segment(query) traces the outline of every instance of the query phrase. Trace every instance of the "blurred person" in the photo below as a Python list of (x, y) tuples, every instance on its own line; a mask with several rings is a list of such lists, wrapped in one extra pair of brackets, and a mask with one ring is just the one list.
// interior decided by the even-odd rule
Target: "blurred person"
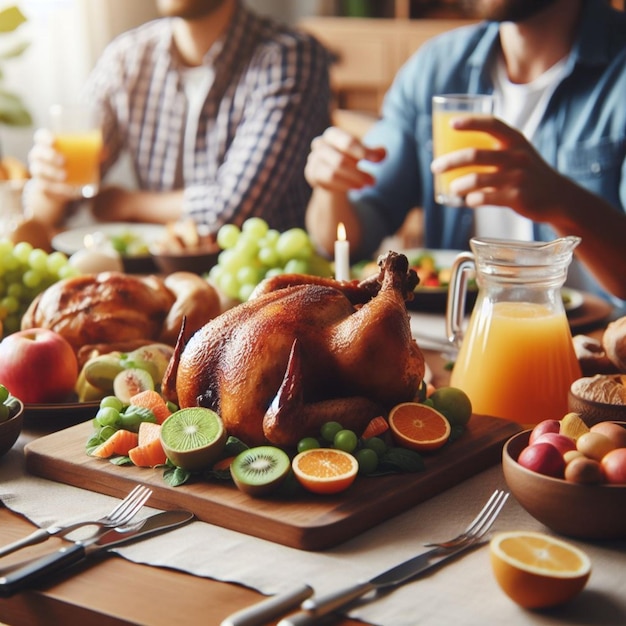
[[(424, 245), (428, 248), (467, 249), (470, 236), (485, 234), (518, 239), (551, 240), (558, 236), (577, 235), (583, 238), (569, 272), (568, 285), (599, 293), (618, 304), (626, 295), (626, 108), (622, 105), (626, 87), (626, 13), (612, 9), (606, 0), (477, 0), (468, 3), (472, 15), (484, 21), (440, 35), (424, 44), (400, 70), (384, 101), (381, 117), (362, 142), (333, 126), (313, 141), (305, 173), (314, 190), (307, 212), (307, 227), (317, 244), (331, 253), (339, 220), (345, 225), (356, 258), (370, 258), (383, 238), (397, 232), (411, 207), (424, 208)], [(461, 150), (432, 160), (432, 96), (449, 93), (494, 93), (495, 118), (455, 120), (455, 128), (490, 132), (500, 141), (501, 150)], [(433, 174), (469, 164), (493, 165), (496, 171), (458, 177), (453, 184), (454, 192), (465, 199), (466, 208), (441, 207), (434, 199)]]
[[(104, 140), (103, 177), (125, 152), (131, 160), (138, 189), (104, 185), (92, 201), (92, 212), (97, 220), (166, 223), (190, 217), (214, 234), (224, 222), (240, 224), (250, 216), (261, 216), (278, 230), (304, 225), (304, 213), (311, 192), (303, 173), (310, 142), (329, 125), (330, 96), (327, 52), (313, 37), (286, 28), (249, 10), (241, 0), (155, 0), (161, 17), (117, 37), (103, 52), (87, 82), (84, 100), (95, 103), (101, 115)], [(32, 180), (25, 202), (35, 217), (56, 229), (63, 228), (76, 208), (64, 184), (63, 157), (53, 149), (50, 131), (38, 130), (29, 157)]]

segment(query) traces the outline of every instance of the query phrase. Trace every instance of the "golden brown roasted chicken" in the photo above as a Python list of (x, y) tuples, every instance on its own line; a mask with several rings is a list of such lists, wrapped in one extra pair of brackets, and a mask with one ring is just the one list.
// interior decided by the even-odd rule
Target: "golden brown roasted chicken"
[(156, 276), (137, 276), (114, 272), (103, 272), (64, 279), (52, 285), (34, 299), (22, 319), (22, 329), (45, 327), (62, 334), (77, 352), (83, 347), (95, 344), (129, 344), (138, 340), (157, 341), (174, 345), (180, 331), (183, 317), (187, 318), (186, 327), (189, 334), (220, 313), (220, 301), (216, 290), (198, 275), (185, 272), (176, 272), (164, 278)]
[(214, 409), (220, 414), (229, 433), (254, 446), (268, 442), (283, 446), (293, 446), (304, 436), (317, 434), (324, 421), (336, 420), (360, 434), (371, 418), (386, 412), (393, 404), (414, 399), (424, 374), (424, 358), (411, 334), (405, 299), (410, 298), (417, 279), (405, 256), (390, 252), (379, 261), (381, 269), (377, 282), (370, 280), (365, 284), (343, 283), (327, 279), (313, 279), (303, 276), (280, 277), (264, 284), (249, 301), (221, 314), (194, 334), (187, 343), (180, 339), (163, 382), (163, 392), (182, 407), (199, 405)]

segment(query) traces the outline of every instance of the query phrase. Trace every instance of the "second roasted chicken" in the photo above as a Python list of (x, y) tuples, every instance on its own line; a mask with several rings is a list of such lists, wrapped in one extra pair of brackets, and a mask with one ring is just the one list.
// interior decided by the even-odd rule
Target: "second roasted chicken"
[(163, 384), (164, 393), (182, 407), (201, 406), (212, 408), (221, 415), (228, 432), (250, 445), (269, 443), (292, 447), (304, 436), (317, 434), (324, 421), (335, 420), (360, 434), (371, 418), (387, 412), (394, 404), (414, 399), (424, 375), (423, 355), (412, 337), (405, 300), (410, 297), (418, 280), (405, 256), (390, 252), (378, 261), (381, 269), (378, 277), (360, 285), (301, 276), (281, 277), (262, 286), (251, 300), (223, 313), (200, 329), (184, 344), (182, 332)]

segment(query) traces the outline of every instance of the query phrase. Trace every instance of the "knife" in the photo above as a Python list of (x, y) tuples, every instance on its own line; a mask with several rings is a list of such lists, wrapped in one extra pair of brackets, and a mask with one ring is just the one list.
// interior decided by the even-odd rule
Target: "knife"
[(0, 577), (0, 597), (7, 597), (27, 586), (31, 582), (43, 576), (60, 570), (70, 565), (78, 563), (97, 553), (106, 551), (116, 546), (153, 535), (161, 531), (179, 526), (188, 522), (194, 517), (193, 513), (180, 510), (158, 513), (127, 527), (121, 528), (108, 529), (84, 540), (78, 541), (69, 546), (65, 546), (56, 551), (35, 560)]
[(366, 582), (362, 582), (346, 588), (327, 594), (316, 599), (312, 598), (306, 600), (300, 605), (303, 610), (288, 616), (280, 621), (277, 626), (311, 626), (319, 623), (319, 618), (332, 612), (348, 604), (371, 591), (397, 586), (440, 565), (472, 547), (481, 545), (484, 541), (474, 541), (452, 551), (435, 548), (410, 559), (378, 575)]
[(270, 620), (298, 607), (302, 601), (313, 595), (313, 588), (306, 584), (304, 584), (288, 591), (268, 598), (234, 613), (221, 622), (220, 626), (258, 626), (266, 624)]

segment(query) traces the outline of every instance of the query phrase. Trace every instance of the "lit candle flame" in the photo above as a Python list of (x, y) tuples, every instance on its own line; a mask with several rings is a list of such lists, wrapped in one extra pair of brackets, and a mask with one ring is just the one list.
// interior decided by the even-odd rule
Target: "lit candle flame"
[(342, 241), (346, 241), (347, 238), (345, 226), (344, 226), (343, 222), (339, 222), (337, 228), (337, 240)]

